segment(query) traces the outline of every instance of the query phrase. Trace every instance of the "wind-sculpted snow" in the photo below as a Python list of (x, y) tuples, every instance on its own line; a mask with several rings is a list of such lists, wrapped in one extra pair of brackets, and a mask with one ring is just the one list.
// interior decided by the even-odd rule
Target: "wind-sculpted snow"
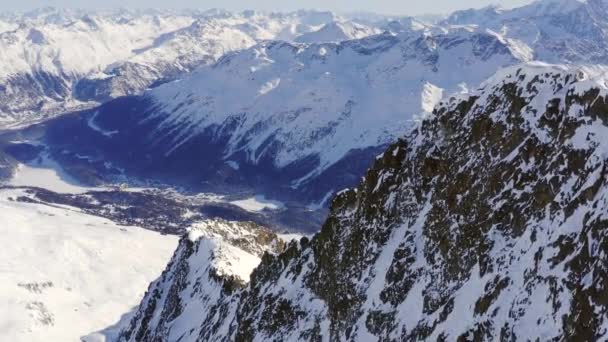
[[(332, 203), (331, 214), (316, 237), (291, 243), (281, 255), (265, 254), (246, 287), (216, 301), (212, 323), (207, 319), (211, 303), (177, 313), (180, 321), (189, 320), (195, 330), (204, 334), (184, 336), (180, 341), (256, 341), (279, 340), (330, 341), (479, 340), (605, 340), (608, 326), (605, 298), (608, 283), (606, 239), (608, 220), (608, 149), (604, 139), (608, 131), (608, 69), (601, 67), (569, 67), (534, 63), (504, 69), (472, 93), (446, 99), (408, 135), (379, 156), (358, 188), (339, 193)], [(164, 337), (155, 333), (155, 324), (142, 331), (148, 341)], [(144, 326), (137, 318), (125, 332)], [(175, 275), (169, 268), (164, 278)], [(150, 290), (169, 288), (167, 284)]]

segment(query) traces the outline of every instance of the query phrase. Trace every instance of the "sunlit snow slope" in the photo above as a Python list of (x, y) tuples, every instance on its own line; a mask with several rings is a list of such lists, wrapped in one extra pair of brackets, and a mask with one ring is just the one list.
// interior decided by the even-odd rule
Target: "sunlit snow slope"
[(149, 283), (158, 277), (177, 244), (175, 236), (167, 236), (135, 227), (122, 227), (104, 219), (83, 214), (69, 208), (54, 207), (11, 201), (17, 197), (26, 195), (23, 190), (0, 190), (0, 234), (4, 242), (0, 253), (0, 339), (4, 341), (78, 341), (81, 337), (115, 324), (136, 305), (145, 292)]

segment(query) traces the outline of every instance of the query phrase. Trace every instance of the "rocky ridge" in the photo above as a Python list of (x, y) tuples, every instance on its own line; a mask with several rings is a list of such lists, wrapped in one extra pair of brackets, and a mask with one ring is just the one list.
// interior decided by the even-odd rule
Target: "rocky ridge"
[[(608, 92), (606, 68), (568, 67), (533, 63), (503, 70), (470, 95), (450, 98), (438, 105), (433, 115), (380, 156), (357, 188), (340, 193), (333, 201), (329, 218), (315, 237), (291, 243), (282, 254), (265, 254), (246, 287), (211, 303), (203, 303), (191, 312), (177, 311), (181, 320), (188, 317), (193, 334), (180, 335), (183, 341), (235, 341), (292, 340), (322, 341), (485, 340), (553, 339), (593, 340), (605, 338), (608, 330), (605, 293), (608, 282), (605, 229), (608, 225), (607, 146), (603, 139), (608, 132)], [(162, 340), (155, 323), (134, 318), (120, 340), (147, 341)], [(145, 302), (139, 307), (139, 313), (155, 311)], [(127, 333), (137, 328), (144, 335), (140, 340)]]
[[(204, 333), (204, 329), (193, 323), (192, 315), (210, 328), (217, 317), (235, 314), (236, 306), (221, 304), (225, 300), (230, 301), (232, 296), (240, 290), (249, 280), (249, 274), (257, 265), (265, 252), (276, 253), (283, 250), (285, 243), (270, 231), (253, 223), (212, 220), (193, 226), (187, 235), (180, 240), (178, 248), (169, 265), (157, 281), (152, 283), (142, 302), (145, 309), (137, 312), (132, 320), (133, 325), (121, 332), (119, 339), (170, 341), (175, 341)], [(205, 311), (198, 311), (202, 307), (209, 308)], [(153, 331), (148, 328), (155, 326)]]

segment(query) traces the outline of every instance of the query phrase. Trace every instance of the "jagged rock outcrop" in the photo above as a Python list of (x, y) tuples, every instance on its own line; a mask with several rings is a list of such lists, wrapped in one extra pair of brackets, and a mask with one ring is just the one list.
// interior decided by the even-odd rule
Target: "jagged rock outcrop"
[[(266, 254), (252, 274), (248, 286), (222, 298), (175, 314), (200, 334), (185, 336), (179, 341), (284, 341), (293, 340), (316, 341), (493, 340), (595, 340), (606, 338), (608, 323), (606, 310), (608, 201), (608, 148), (604, 138), (608, 132), (608, 90), (604, 68), (581, 68), (530, 64), (503, 70), (470, 96), (454, 97), (440, 104), (432, 116), (379, 157), (358, 188), (340, 193), (333, 201), (331, 214), (316, 237), (291, 243), (281, 255)], [(141, 320), (135, 319), (125, 332), (141, 327)], [(223, 307), (214, 313), (212, 326), (208, 318), (212, 307)], [(151, 324), (143, 334), (152, 334), (157, 327)], [(165, 278), (176, 274), (171, 265)]]
[[(152, 283), (132, 321), (132, 325), (120, 334), (119, 339), (138, 341), (177, 341), (181, 339), (192, 339), (209, 332), (229, 336), (229, 331), (220, 331), (214, 323), (235, 314), (236, 297), (231, 297), (249, 281), (249, 275), (260, 261), (260, 257), (266, 252), (276, 253), (282, 251), (285, 244), (275, 233), (253, 223), (212, 220), (196, 224), (180, 241), (177, 250), (168, 266), (159, 279)], [(198, 310), (205, 308), (203, 312)]]

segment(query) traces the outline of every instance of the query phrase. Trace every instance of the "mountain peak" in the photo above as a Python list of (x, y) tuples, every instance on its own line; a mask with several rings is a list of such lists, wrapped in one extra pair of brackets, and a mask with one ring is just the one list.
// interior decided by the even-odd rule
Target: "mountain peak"
[(587, 5), (587, 0), (537, 0), (529, 5), (514, 9), (514, 11), (529, 11), (538, 15), (544, 15), (565, 14), (582, 8)]
[(349, 21), (344, 22), (340, 21), (332, 21), (322, 26), (319, 30), (308, 33), (296, 38), (296, 42), (311, 43), (336, 42), (364, 38), (375, 34), (379, 34), (381, 31), (375, 28), (363, 25), (355, 22)]

